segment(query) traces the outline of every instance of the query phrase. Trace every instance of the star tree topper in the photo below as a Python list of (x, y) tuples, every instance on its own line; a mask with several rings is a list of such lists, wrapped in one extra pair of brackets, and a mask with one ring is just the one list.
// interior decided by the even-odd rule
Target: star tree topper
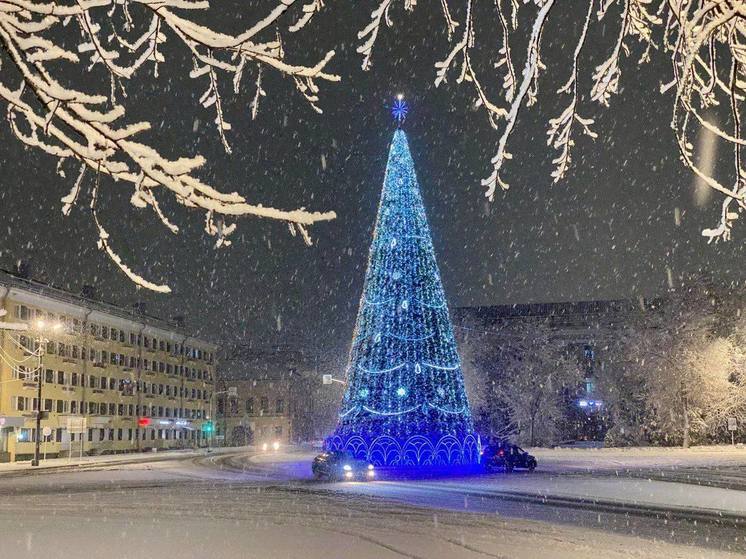
[(402, 123), (406, 120), (406, 117), (409, 111), (409, 107), (402, 94), (398, 94), (394, 103), (391, 110), (393, 118), (397, 123), (398, 127), (401, 127)]

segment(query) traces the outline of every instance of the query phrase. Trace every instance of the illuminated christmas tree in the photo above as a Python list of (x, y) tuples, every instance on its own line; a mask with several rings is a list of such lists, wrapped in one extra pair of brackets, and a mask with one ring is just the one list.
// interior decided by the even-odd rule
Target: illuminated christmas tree
[[(428, 225), (406, 136), (399, 125), (391, 144), (374, 236), (347, 369), (347, 385), (337, 430), (326, 442), (329, 450), (344, 449), (377, 465), (396, 466), (430, 466), (477, 463), (479, 459), (479, 440), (474, 431), (458, 355)], [(398, 99), (392, 112), (401, 125), (407, 112), (406, 103)]]

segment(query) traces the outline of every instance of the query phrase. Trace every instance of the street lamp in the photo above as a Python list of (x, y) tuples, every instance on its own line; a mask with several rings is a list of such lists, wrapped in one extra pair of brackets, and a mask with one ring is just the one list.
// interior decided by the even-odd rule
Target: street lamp
[(40, 460), (41, 426), (41, 420), (43, 415), (42, 404), (43, 364), (43, 357), (45, 352), (46, 344), (50, 341), (44, 334), (45, 331), (59, 332), (63, 329), (63, 324), (56, 321), (46, 321), (43, 319), (38, 319), (33, 322), (36, 333), (35, 341), (37, 346), (38, 356), (37, 391), (36, 437), (35, 438), (35, 451), (31, 466), (39, 466)]

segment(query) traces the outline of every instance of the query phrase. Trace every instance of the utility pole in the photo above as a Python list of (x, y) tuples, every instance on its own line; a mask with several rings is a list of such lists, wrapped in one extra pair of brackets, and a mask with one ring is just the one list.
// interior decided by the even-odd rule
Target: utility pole
[(63, 324), (59, 322), (47, 323), (43, 319), (35, 320), (34, 325), (38, 331), (35, 339), (36, 349), (38, 353), (37, 394), (36, 434), (35, 439), (35, 448), (34, 457), (31, 463), (32, 468), (40, 465), (41, 429), (41, 422), (44, 412), (42, 408), (43, 404), (42, 397), (43, 376), (44, 372), (43, 367), (43, 357), (49, 340), (44, 336), (43, 331), (47, 329), (57, 332), (62, 330)]
[(36, 431), (35, 442), (35, 448), (34, 457), (31, 463), (31, 466), (39, 466), (40, 460), (41, 425), (42, 413), (42, 396), (43, 374), (43, 356), (46, 343), (40, 335), (37, 339), (38, 350), (37, 395)]

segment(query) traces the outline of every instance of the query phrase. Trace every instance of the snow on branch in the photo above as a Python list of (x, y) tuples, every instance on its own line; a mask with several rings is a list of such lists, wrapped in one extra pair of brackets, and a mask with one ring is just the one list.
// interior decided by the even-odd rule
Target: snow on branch
[[(546, 0), (495, 0), (491, 3), (468, 0), (441, 0), (448, 40), (452, 40), (460, 23), (463, 32), (436, 63), (434, 82), (436, 86), (444, 82), (452, 68), (457, 67), (456, 85), (468, 84), (469, 94), (476, 93), (476, 105), (485, 107), (488, 121), (498, 134), (491, 175), (482, 181), (487, 197), (492, 201), (498, 186), (506, 190), (509, 185), (500, 175), (512, 157), (507, 145), (521, 111), (537, 102), (538, 80), (545, 68), (541, 58), (542, 37), (546, 33), (564, 42), (568, 36), (576, 45), (572, 57), (567, 59), (570, 77), (557, 93), (569, 95), (570, 101), (558, 115), (547, 119), (548, 148), (556, 151), (551, 177), (554, 183), (566, 177), (575, 141), (574, 128), (591, 138), (598, 137), (591, 127), (595, 119), (579, 115), (578, 109), (585, 99), (606, 108), (610, 107), (613, 96), (619, 92), (622, 60), (639, 47), (640, 53), (633, 62), (639, 65), (649, 62), (654, 54), (670, 57), (671, 73), (661, 79), (660, 94), (672, 93), (672, 125), (681, 161), (701, 182), (721, 195), (722, 207), (718, 224), (701, 232), (710, 240), (729, 239), (735, 222), (746, 206), (746, 177), (741, 156), (743, 147), (741, 108), (746, 92), (746, 2), (724, 0), (586, 0), (576, 36), (566, 27), (547, 26), (550, 10), (580, 15), (575, 3)], [(391, 10), (398, 3), (411, 12), (417, 4), (411, 0), (375, 0), (370, 22), (358, 35), (364, 70), (370, 67), (375, 44), (384, 22), (392, 27)], [(692, 139), (704, 128), (733, 153), (733, 170), (728, 176), (719, 169), (717, 174), (701, 167)], [(503, 84), (492, 91), (484, 85), (490, 82), (476, 72), (472, 59), (477, 49), (490, 54)], [(593, 25), (603, 27), (603, 37), (610, 37), (607, 54), (603, 54), (600, 63), (595, 61), (596, 53), (584, 51), (586, 39)], [(590, 88), (586, 93), (579, 85), (581, 67), (589, 67)], [(486, 11), (490, 4), (495, 7), (496, 22), (482, 20), (494, 16)], [(517, 44), (522, 46), (522, 63), (516, 58)], [(703, 109), (727, 108), (728, 115)], [(524, 28), (531, 29), (525, 38), (515, 31)], [(518, 76), (514, 68), (522, 65), (523, 69)], [(594, 67), (586, 65), (586, 59), (593, 60)]]
[[(20, 142), (59, 158), (58, 171), (64, 177), (64, 161), (76, 160), (81, 168), (69, 194), (61, 199), (66, 216), (79, 200), (86, 167), (96, 172), (96, 189), (102, 176), (133, 186), (132, 203), (137, 208), (151, 208), (168, 230), (176, 234), (178, 230), (158, 205), (157, 194), (173, 196), (180, 205), (204, 211), (210, 223), (218, 222), (222, 225), (206, 228), (207, 232), (218, 237), (217, 247), (228, 245), (227, 237), (236, 227), (222, 223), (226, 219), (252, 215), (286, 222), (310, 241), (306, 227), (335, 218), (334, 212), (311, 212), (302, 208), (283, 210), (250, 203), (236, 192), (226, 194), (201, 181), (196, 174), (206, 161), (200, 155), (167, 158), (141, 138), (152, 127), (148, 121), (127, 122), (124, 101), (130, 81), (138, 77), (149, 79), (144, 69), (151, 66), (154, 78), (165, 58), (161, 48), (169, 36), (175, 38), (193, 60), (192, 79), (203, 81), (206, 89), (200, 101), (203, 107), (214, 109), (216, 130), (226, 152), (231, 152), (227, 134), (231, 128), (223, 109), (221, 83), (229, 76), (234, 93), (240, 93), (241, 77), (248, 68), (256, 69), (256, 94), (250, 110), (255, 119), (260, 96), (266, 95), (261, 83), (261, 70), (273, 70), (288, 77), (314, 110), (322, 112), (318, 105), (319, 82), (338, 82), (340, 77), (325, 70), (335, 51), (329, 51), (312, 66), (288, 62), (279, 31), (284, 17), (296, 0), (280, 0), (248, 29), (238, 35), (228, 35), (196, 23), (185, 16), (190, 12), (208, 10), (207, 1), (179, 0), (0, 0), (0, 100), (6, 104), (6, 120)], [(90, 206), (99, 234), (98, 246), (132, 280), (141, 287), (163, 292), (169, 287), (152, 283), (132, 271), (112, 249), (108, 232), (99, 224), (94, 205)], [(290, 32), (300, 31), (323, 6), (323, 0), (315, 0), (303, 6), (301, 17), (287, 20)], [(87, 74), (98, 66), (109, 75), (110, 86), (106, 92), (95, 91)], [(68, 85), (71, 65), (78, 79), (73, 85)]]

